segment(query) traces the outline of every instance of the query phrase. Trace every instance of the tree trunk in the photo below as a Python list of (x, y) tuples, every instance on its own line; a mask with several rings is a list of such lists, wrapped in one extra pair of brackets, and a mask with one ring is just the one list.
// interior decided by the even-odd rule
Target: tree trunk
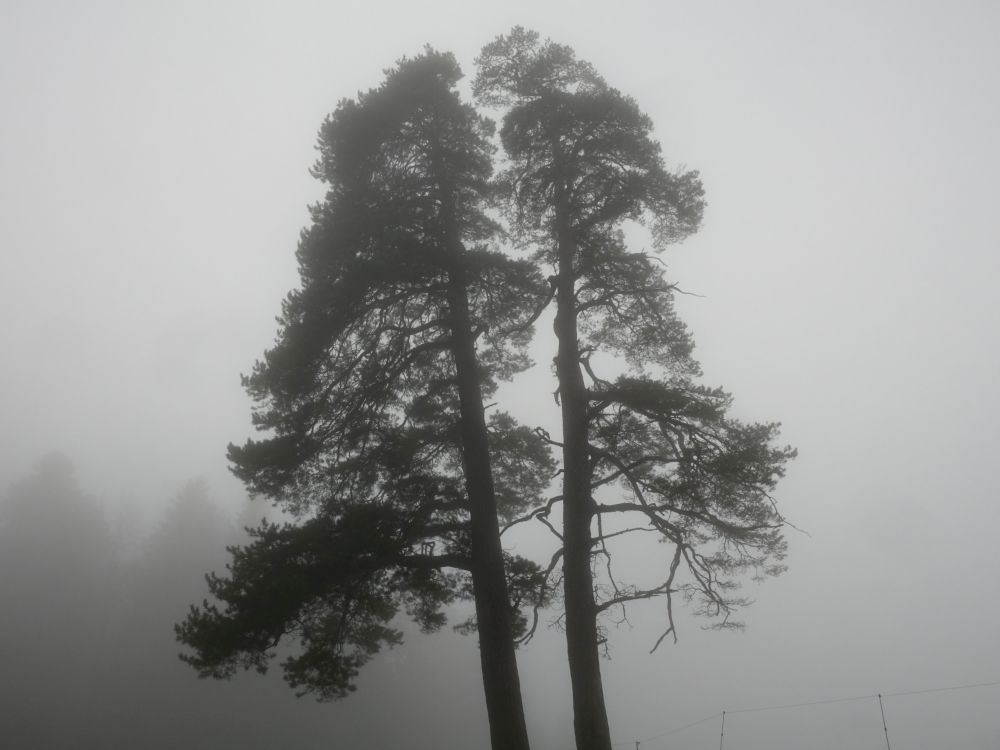
[(588, 447), (587, 392), (580, 363), (575, 295), (574, 257), (576, 249), (565, 213), (560, 206), (562, 195), (561, 186), (557, 184), (556, 189), (559, 271), (557, 285), (557, 310), (554, 327), (558, 342), (556, 366), (562, 415), (563, 445), (563, 523), (565, 624), (574, 713), (574, 726), (577, 750), (610, 750), (611, 742), (601, 676), (591, 562), (593, 542), (591, 529), (594, 507), (591, 491), (591, 465)]
[(493, 750), (528, 750), (529, 746), (514, 647), (513, 621), (505, 573), (483, 402), (478, 370), (478, 364), (468, 305), (465, 276), (458, 253), (462, 253), (461, 247), (451, 256), (454, 261), (449, 275), (448, 297), (452, 320), (452, 351), (455, 361), (460, 404), (463, 463), (470, 506), (472, 574), (482, 670)]

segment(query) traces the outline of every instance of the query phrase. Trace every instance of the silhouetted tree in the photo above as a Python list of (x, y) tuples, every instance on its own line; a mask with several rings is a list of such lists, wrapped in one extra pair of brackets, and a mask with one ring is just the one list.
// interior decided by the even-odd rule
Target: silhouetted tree
[[(561, 553), (567, 639), (577, 745), (580, 750), (609, 750), (610, 739), (599, 666), (600, 612), (661, 594), (667, 598), (667, 634), (673, 632), (672, 594), (700, 601), (700, 611), (731, 625), (729, 614), (741, 601), (731, 596), (736, 574), (749, 569), (765, 573), (780, 573), (785, 546), (781, 531), (784, 522), (769, 495), (793, 450), (773, 447), (777, 424), (744, 425), (726, 415), (731, 398), (723, 391), (696, 384), (699, 368), (691, 356), (692, 340), (673, 310), (673, 287), (665, 281), (656, 257), (627, 249), (622, 228), (627, 220), (646, 224), (658, 249), (697, 230), (703, 213), (703, 191), (697, 172), (673, 173), (666, 169), (650, 121), (631, 99), (612, 88), (568, 47), (540, 41), (536, 33), (517, 28), (483, 48), (474, 90), (481, 102), (507, 108), (500, 136), (511, 165), (498, 178), (514, 232), (537, 248), (537, 260), (554, 269), (557, 391), (562, 413), (562, 437), (549, 441), (562, 449), (563, 475), (561, 548), (549, 570), (554, 571)], [(621, 581), (611, 571), (613, 543), (638, 530), (654, 531), (674, 548), (659, 583), (647, 588)], [(593, 354), (614, 355), (621, 377), (601, 376)], [(624, 490), (611, 502), (599, 502), (604, 487)], [(524, 517), (547, 517), (555, 499)], [(602, 556), (607, 565), (603, 575), (594, 566)]]
[(298, 518), (295, 523), (260, 525), (249, 545), (234, 549), (228, 576), (211, 576), (208, 587), (222, 606), (206, 602), (177, 627), (178, 637), (194, 650), (183, 657), (205, 675), (228, 676), (239, 668), (266, 669), (280, 640), (289, 639), (299, 647), (283, 663), (290, 684), (325, 699), (351, 692), (357, 671), (377, 651), (402, 639), (390, 621), (402, 608), (427, 631), (444, 623), (443, 606), (459, 598), (473, 598), (493, 747), (528, 748), (513, 644), (527, 622), (520, 610), (540, 588), (538, 566), (503, 553), (497, 517), (511, 518), (537, 501), (553, 469), (544, 441), (502, 412), (486, 419), (483, 398), (494, 392), (497, 381), (525, 368), (530, 315), (546, 288), (530, 264), (513, 260), (491, 246), (499, 229), (483, 210), (492, 168), (491, 124), (461, 102), (453, 87), (462, 74), (452, 56), (430, 51), (389, 71), (382, 87), (341, 103), (321, 129), (315, 174), (330, 187), (298, 245), (301, 285), (285, 302), (278, 341), (244, 383), (258, 404), (254, 423), (269, 436), (229, 450), (235, 471), (254, 493), (268, 496)]

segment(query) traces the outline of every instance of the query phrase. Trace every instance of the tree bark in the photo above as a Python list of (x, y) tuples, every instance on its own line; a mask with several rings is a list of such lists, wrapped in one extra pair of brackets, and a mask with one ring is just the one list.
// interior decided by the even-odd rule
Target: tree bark
[(477, 359), (468, 303), (465, 273), (460, 259), (463, 249), (459, 243), (453, 243), (448, 284), (448, 301), (451, 314), (452, 344), (460, 402), (463, 465), (470, 506), (472, 575), (484, 688), (493, 750), (528, 750), (529, 746), (514, 645), (513, 620), (506, 580), (488, 438)]
[(596, 617), (597, 613), (592, 581), (591, 558), (593, 544), (591, 525), (594, 513), (594, 503), (591, 493), (591, 465), (588, 447), (588, 399), (579, 356), (574, 265), (575, 245), (564, 205), (564, 187), (556, 182), (556, 239), (558, 247), (557, 311), (554, 326), (558, 342), (556, 365), (562, 416), (563, 444), (563, 523), (565, 624), (574, 713), (574, 726), (577, 750), (610, 750), (611, 742), (601, 676)]

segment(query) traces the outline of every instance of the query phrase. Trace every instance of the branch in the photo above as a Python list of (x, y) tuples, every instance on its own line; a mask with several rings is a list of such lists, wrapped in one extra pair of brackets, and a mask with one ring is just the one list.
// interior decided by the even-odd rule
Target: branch
[(532, 624), (526, 633), (514, 642), (518, 644), (524, 644), (531, 640), (537, 629), (539, 617), (540, 603), (544, 600), (548, 585), (548, 581), (559, 560), (563, 555), (564, 550), (560, 547), (553, 555), (543, 575), (539, 588), (539, 594), (533, 607), (533, 613)]
[(656, 529), (648, 527), (632, 527), (609, 533), (598, 537), (597, 539), (606, 540), (634, 532), (655, 532)]
[(668, 456), (653, 454), (647, 454), (634, 459), (631, 463), (627, 464), (625, 471), (616, 468), (616, 471), (610, 473), (593, 481), (590, 488), (594, 489), (615, 480), (624, 474), (640, 467), (642, 464), (656, 462), (661, 464), (674, 463), (680, 463), (677, 459)]
[(579, 360), (581, 364), (594, 383), (604, 386), (609, 386), (610, 382), (600, 378), (594, 373), (590, 363), (590, 355), (593, 351), (591, 347), (586, 353), (586, 357), (582, 351)]
[(451, 554), (443, 555), (399, 555), (392, 558), (393, 563), (402, 567), (413, 569), (432, 570), (447, 567), (463, 570), (471, 571), (472, 567), (471, 560), (466, 556)]
[(613, 591), (617, 596), (621, 593), (612, 571), (611, 562), (611, 555), (607, 548), (606, 541), (608, 537), (604, 534), (602, 517), (599, 513), (597, 516), (598, 536), (592, 543), (595, 541), (600, 543), (600, 553), (604, 555), (606, 571)]
[(675, 550), (675, 554), (670, 567), (669, 576), (667, 580), (668, 589), (666, 593), (667, 599), (667, 607), (668, 627), (658, 639), (649, 653), (653, 653), (660, 645), (667, 635), (672, 633), (674, 637), (674, 643), (677, 643), (677, 637), (672, 608), (672, 591), (669, 587), (673, 581), (681, 559), (681, 547), (678, 545)]
[[(549, 499), (544, 506), (535, 508), (526, 514), (513, 520), (504, 526), (500, 532), (501, 536), (508, 530), (514, 526), (529, 520), (535, 519), (542, 520), (543, 517), (547, 517), (551, 512), (552, 508), (555, 504), (563, 499), (563, 495), (558, 495)], [(553, 530), (550, 524), (546, 524)], [(561, 539), (561, 535), (555, 534)]]
[(602, 612), (617, 605), (629, 602), (652, 598), (668, 592), (672, 593), (670, 589), (665, 587), (668, 585), (665, 583), (651, 589), (643, 590), (633, 590), (629, 593), (620, 595), (595, 606), (597, 612)]
[(557, 287), (557, 281), (556, 277), (549, 277), (550, 288), (545, 298), (527, 320), (512, 327), (501, 331), (500, 335), (504, 337), (508, 337), (515, 333), (525, 331), (533, 325), (548, 306), (554, 297)]

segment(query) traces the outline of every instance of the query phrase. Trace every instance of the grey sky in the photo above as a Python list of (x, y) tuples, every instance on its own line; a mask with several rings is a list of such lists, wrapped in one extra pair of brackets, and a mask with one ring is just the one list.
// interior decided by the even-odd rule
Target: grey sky
[[(665, 255), (670, 277), (691, 293), (678, 303), (695, 336), (707, 381), (730, 389), (743, 418), (783, 421), (783, 438), (801, 450), (778, 494), (783, 511), (810, 536), (792, 533), (787, 575), (746, 590), (758, 603), (744, 612), (745, 634), (704, 633), (690, 616), (679, 617), (680, 642), (646, 656), (664, 616), (655, 602), (632, 613), (632, 625), (614, 633), (605, 678), (614, 737), (628, 743), (730, 709), (1000, 680), (996, 479), (1000, 311), (996, 175), (1000, 174), (1000, 5), (990, 2), (826, 2), (406, 3), (64, 3), (0, 0), (0, 353), (0, 481), (10, 482), (52, 447), (74, 458), (86, 488), (112, 498), (130, 493), (162, 502), (190, 477), (203, 474), (224, 497), (240, 490), (225, 468), (224, 445), (249, 435), (249, 404), (237, 380), (272, 341), (280, 299), (297, 281), (293, 251), (320, 188), (308, 174), (317, 128), (339, 99), (379, 83), (382, 69), (427, 43), (455, 53), (469, 76), (479, 47), (517, 22), (571, 46), (651, 115), (669, 161), (701, 170), (709, 204), (702, 232)], [(355, 698), (327, 709), (355, 742), (378, 748), (388, 732), (375, 710), (410, 703), (431, 738), (453, 712), (483, 714), (473, 641), (441, 636), (415, 641), (374, 666)], [(991, 748), (1000, 734), (997, 688), (886, 700), (893, 746), (939, 748), (964, 733), (968, 747)], [(727, 718), (727, 734), (742, 747), (878, 747), (883, 740), (876, 702)], [(547, 632), (521, 654), (533, 739), (538, 748), (570, 747), (572, 734), (561, 636)], [(719, 727), (714, 721), (677, 737), (672, 747), (705, 747)], [(550, 405), (552, 384), (513, 407), (523, 419)], [(541, 362), (553, 348), (548, 327), (539, 328)], [(462, 665), (445, 681), (434, 657)], [(485, 741), (485, 721), (468, 729), (469, 742)], [(668, 746), (663, 738), (642, 744), (643, 750)]]

